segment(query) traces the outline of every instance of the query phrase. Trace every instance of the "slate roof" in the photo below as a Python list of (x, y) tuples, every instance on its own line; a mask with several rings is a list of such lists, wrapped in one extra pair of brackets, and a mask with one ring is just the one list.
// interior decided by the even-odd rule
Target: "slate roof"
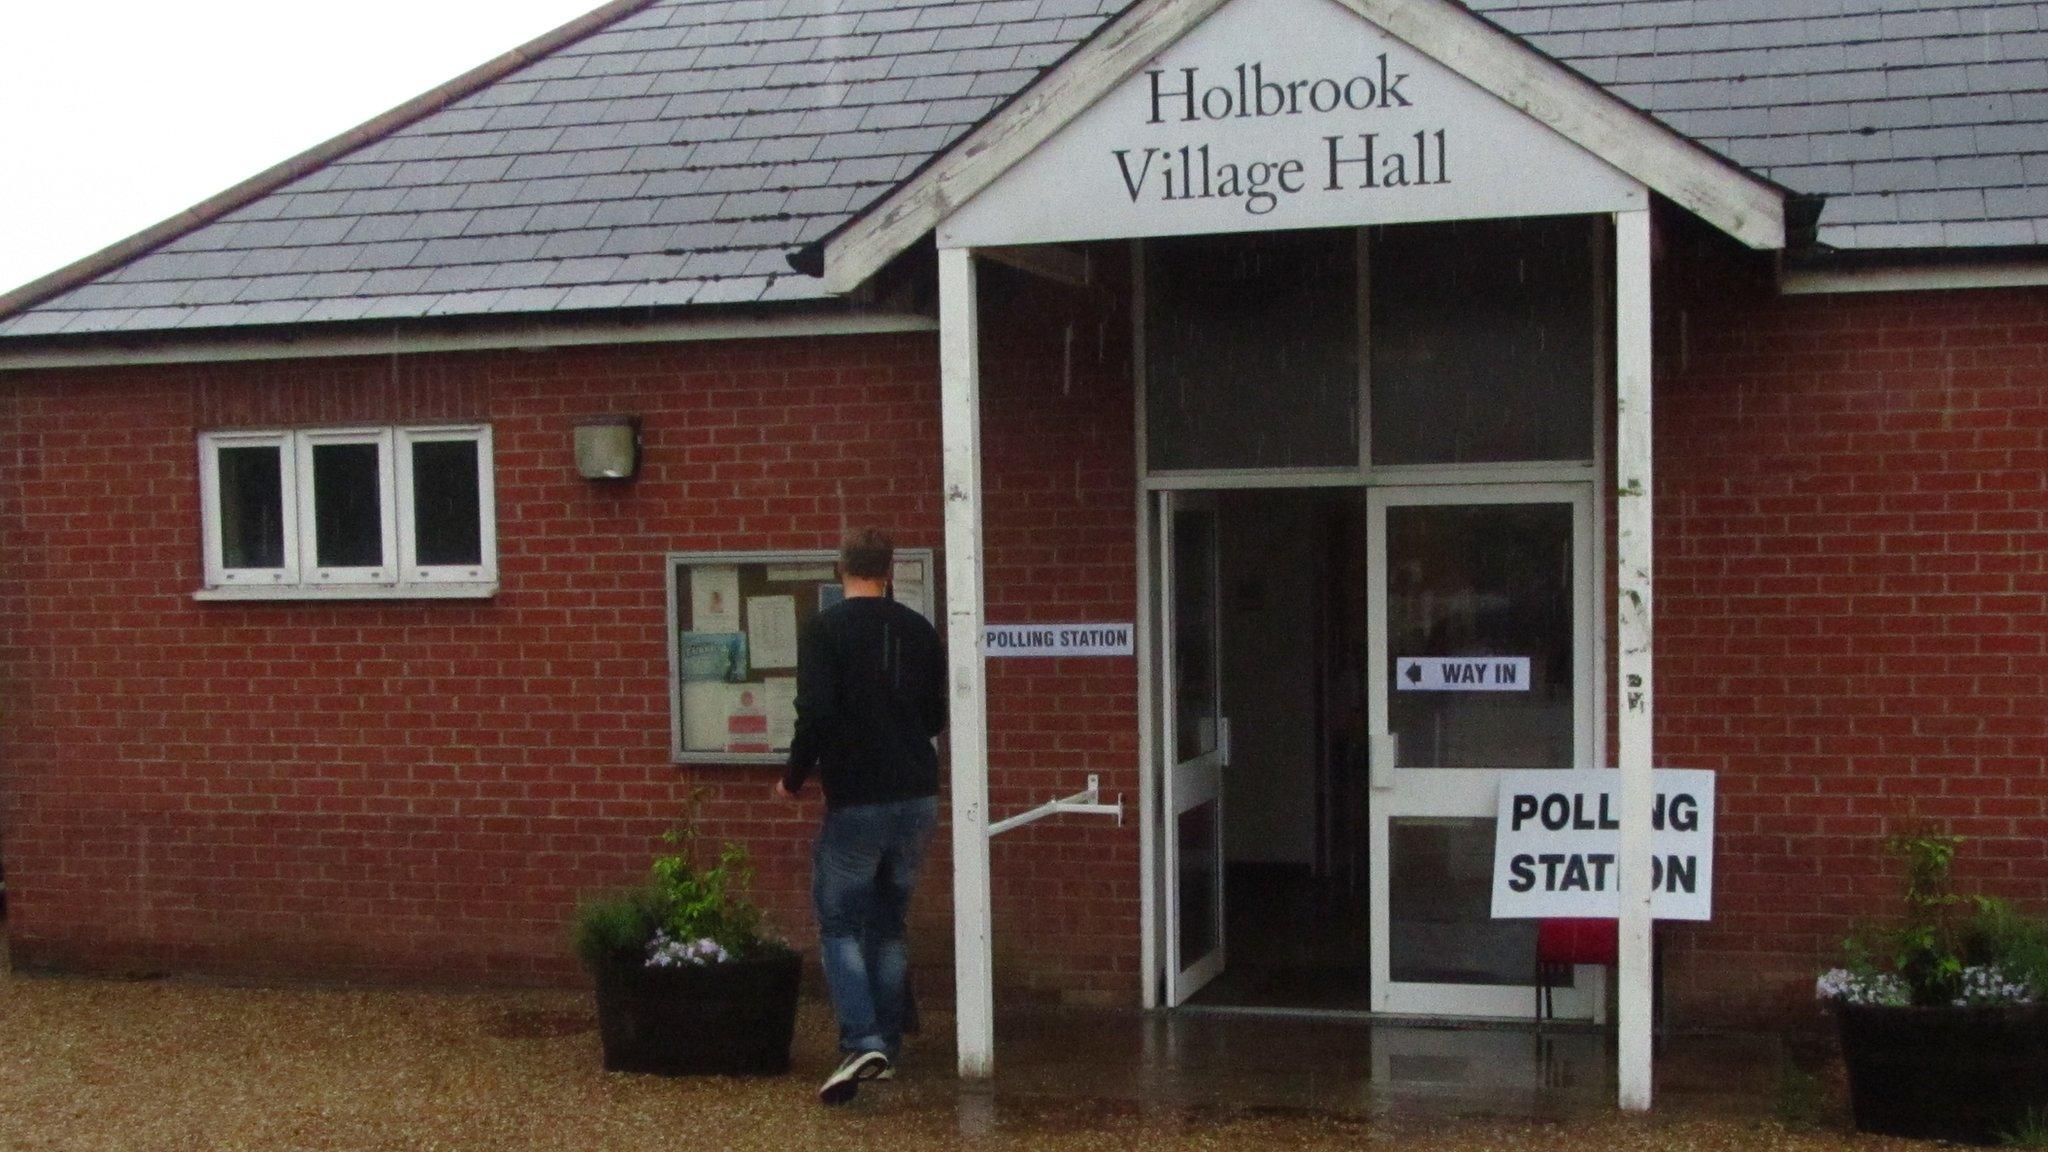
[(2048, 245), (2048, 5), (2027, 0), (1779, 0), (1469, 0), (1470, 7), (1675, 129), (1760, 175), (1802, 193), (1826, 195), (1818, 241), (1840, 249), (1953, 248)]
[(0, 337), (373, 319), (812, 299), (826, 296), (821, 280), (791, 272), (786, 253), (821, 236), (904, 178), (1119, 11), (1125, 0), (660, 0), (109, 274), (0, 322)]
[[(122, 266), (0, 321), (0, 337), (820, 299), (823, 282), (790, 272), (786, 254), (827, 234), (900, 182), (1105, 23), (1124, 0), (657, 0)], [(1827, 195), (1819, 241), (1843, 249), (2048, 245), (2048, 2), (1881, 0), (1469, 0), (1469, 6), (1722, 155), (1798, 192)]]

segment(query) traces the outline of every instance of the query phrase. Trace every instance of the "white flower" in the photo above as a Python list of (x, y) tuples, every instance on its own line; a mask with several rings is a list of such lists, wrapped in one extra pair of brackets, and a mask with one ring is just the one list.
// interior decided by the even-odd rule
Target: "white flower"
[[(1903, 981), (1897, 975), (1881, 973), (1860, 973), (1838, 968), (1823, 974), (1816, 982), (1816, 996), (1823, 1001), (1835, 1000), (1852, 1005), (1905, 1006), (1911, 1001)], [(1961, 994), (1951, 1001), (1956, 1006), (2016, 1004), (2030, 1004), (2036, 1000), (2036, 992), (2029, 984), (1997, 964), (1965, 967), (1962, 976)]]
[(730, 953), (713, 939), (708, 937), (686, 942), (674, 939), (664, 930), (658, 930), (648, 947), (647, 967), (674, 967), (684, 965), (701, 966), (728, 962), (731, 958)]
[(1819, 977), (1816, 983), (1816, 997), (1824, 1001), (1839, 1001), (1845, 1004), (1903, 1006), (1910, 1002), (1906, 986), (1897, 976), (1883, 973), (1859, 973), (1846, 969), (1838, 968), (1830, 970)]
[(2011, 1004), (2028, 1004), (2034, 1002), (2034, 989), (2023, 980), (2016, 978), (2003, 967), (1994, 964), (1971, 966), (1964, 969), (1962, 980), (1962, 994), (1952, 1002), (1957, 1006)]

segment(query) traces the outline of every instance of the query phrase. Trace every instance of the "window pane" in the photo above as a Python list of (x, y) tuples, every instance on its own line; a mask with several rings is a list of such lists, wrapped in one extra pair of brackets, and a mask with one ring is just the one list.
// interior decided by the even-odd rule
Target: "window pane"
[(1387, 226), (1372, 230), (1369, 241), (1372, 453), (1376, 465), (1591, 459), (1596, 347), (1604, 332), (1593, 296), (1593, 256), (1588, 223), (1581, 217)]
[(1217, 513), (1207, 508), (1181, 508), (1174, 513), (1174, 713), (1178, 730), (1174, 736), (1174, 759), (1178, 764), (1217, 750), (1217, 676), (1222, 673), (1217, 662), (1217, 530)]
[(479, 492), (478, 444), (472, 440), (418, 442), (411, 444), (416, 558), (419, 565), (476, 565), (482, 562)]
[(1217, 540), (1216, 513), (1206, 509), (1181, 509), (1174, 513), (1174, 673), (1176, 730), (1175, 762), (1186, 762), (1216, 750), (1218, 733), (1218, 667), (1215, 575)]
[(375, 444), (315, 444), (312, 449), (317, 565), (322, 568), (375, 567), (384, 565), (378, 448)]
[(1492, 818), (1394, 818), (1390, 823), (1389, 911), (1391, 979), (1404, 982), (1503, 985), (1531, 984), (1534, 969), (1537, 925), (1533, 920), (1492, 920), (1491, 907), (1495, 822)]
[(1398, 506), (1387, 509), (1388, 723), (1399, 739), (1399, 766), (1406, 768), (1571, 768), (1575, 758), (1572, 508), (1567, 504)]
[(1359, 459), (1359, 377), (1356, 234), (1347, 230), (1173, 238), (1145, 243), (1147, 464), (1151, 470), (1356, 466)]
[(1178, 864), (1178, 905), (1176, 912), (1180, 964), (1186, 969), (1217, 947), (1221, 900), (1218, 805), (1211, 800), (1179, 813), (1175, 820)]
[(281, 449), (275, 446), (223, 447), (217, 451), (222, 567), (228, 569), (282, 568), (284, 564), (284, 514)]

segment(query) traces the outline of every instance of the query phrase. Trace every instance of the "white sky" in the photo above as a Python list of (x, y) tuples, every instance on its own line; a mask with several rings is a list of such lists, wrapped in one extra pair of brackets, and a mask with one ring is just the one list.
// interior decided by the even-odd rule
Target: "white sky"
[(598, 6), (603, 0), (184, 0), (8, 0), (0, 5), (0, 291), (5, 291), (109, 245)]

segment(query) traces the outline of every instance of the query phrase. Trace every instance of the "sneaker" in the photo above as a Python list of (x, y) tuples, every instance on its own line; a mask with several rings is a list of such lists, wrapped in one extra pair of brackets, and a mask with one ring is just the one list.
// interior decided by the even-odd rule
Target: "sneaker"
[(845, 1104), (855, 1097), (860, 1081), (884, 1077), (890, 1070), (890, 1061), (884, 1053), (876, 1051), (850, 1053), (818, 1089), (818, 1097), (823, 1104), (833, 1106)]

